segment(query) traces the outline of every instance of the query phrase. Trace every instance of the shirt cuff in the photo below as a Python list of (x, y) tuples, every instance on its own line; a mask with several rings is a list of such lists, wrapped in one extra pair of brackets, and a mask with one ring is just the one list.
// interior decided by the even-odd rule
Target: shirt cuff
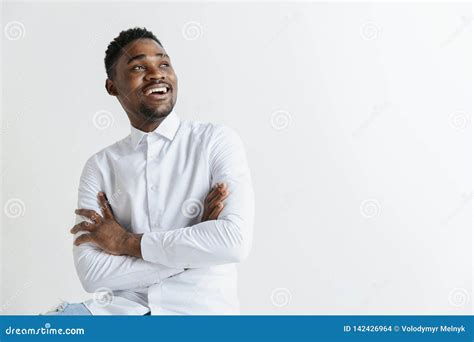
[(150, 232), (148, 233), (144, 233), (141, 240), (141, 251), (143, 260), (154, 263), (158, 263), (162, 265), (159, 271), (159, 277), (160, 281), (185, 271), (185, 269), (181, 268), (177, 268), (165, 266), (164, 263), (166, 257), (163, 251), (163, 246), (162, 242), (163, 234), (159, 232)]
[(159, 232), (149, 232), (143, 234), (140, 245), (141, 249), (142, 258), (146, 261), (154, 263), (167, 264), (167, 261), (163, 246), (163, 233)]

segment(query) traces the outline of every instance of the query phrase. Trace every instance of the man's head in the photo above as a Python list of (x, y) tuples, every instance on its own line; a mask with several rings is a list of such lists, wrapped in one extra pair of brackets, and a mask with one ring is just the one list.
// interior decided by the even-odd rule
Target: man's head
[(106, 87), (109, 94), (117, 98), (126, 112), (133, 126), (144, 131), (153, 130), (172, 110), (177, 100), (177, 77), (171, 65), (170, 59), (159, 40), (152, 33), (144, 28), (134, 28), (122, 32), (110, 43), (106, 51), (105, 64), (107, 74)]

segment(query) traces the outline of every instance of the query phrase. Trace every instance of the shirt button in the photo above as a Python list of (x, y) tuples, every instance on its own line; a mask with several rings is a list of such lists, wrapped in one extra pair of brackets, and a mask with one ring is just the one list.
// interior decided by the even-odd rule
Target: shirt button
[(152, 191), (156, 191), (157, 190), (157, 186), (156, 185), (152, 185), (151, 188)]

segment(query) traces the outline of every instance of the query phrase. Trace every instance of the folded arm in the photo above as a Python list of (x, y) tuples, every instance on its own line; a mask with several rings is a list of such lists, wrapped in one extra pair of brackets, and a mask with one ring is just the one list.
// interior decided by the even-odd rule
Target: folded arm
[(139, 240), (139, 244), (136, 248), (143, 259), (150, 262), (178, 268), (195, 268), (230, 263), (240, 262), (248, 255), (252, 241), (254, 217), (254, 194), (251, 179), (244, 148), (241, 140), (233, 130), (225, 127), (219, 127), (210, 141), (208, 148), (209, 163), (213, 183), (218, 182), (226, 183), (229, 194), (225, 207), (217, 220), (204, 222), (191, 226), (164, 232), (150, 232), (143, 234)]
[[(173, 275), (182, 272), (183, 268), (172, 268), (156, 263), (152, 263), (136, 257), (124, 255), (112, 255), (104, 251), (91, 243), (84, 243), (80, 245), (74, 245), (73, 250), (74, 261), (77, 273), (84, 289), (88, 292), (94, 292), (99, 288), (103, 287), (113, 290), (121, 290), (147, 287)], [(79, 187), (78, 200), (78, 208), (85, 208), (101, 214), (100, 206), (97, 198), (97, 194), (101, 189), (101, 177), (98, 167), (93, 158), (90, 158), (86, 164), (82, 173)], [(85, 218), (78, 215), (76, 221), (77, 224), (85, 220)], [(79, 232), (75, 234), (74, 239), (85, 233)]]

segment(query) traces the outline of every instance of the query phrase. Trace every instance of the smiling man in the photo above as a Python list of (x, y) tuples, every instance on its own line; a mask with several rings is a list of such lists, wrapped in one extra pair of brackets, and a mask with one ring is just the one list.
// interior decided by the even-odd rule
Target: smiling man
[(106, 90), (120, 102), (130, 121), (131, 127), (130, 135), (95, 154), (86, 162), (80, 182), (76, 225), (70, 231), (75, 234), (74, 255), (76, 270), (86, 292), (108, 291), (109, 295), (105, 301), (92, 299), (82, 304), (69, 304), (69, 310), (57, 310), (67, 314), (154, 314), (239, 314), (236, 265), (248, 255), (251, 246), (254, 215), (254, 196), (250, 174), (242, 142), (235, 132), (225, 126), (180, 119), (173, 109), (177, 100), (178, 82), (169, 57), (159, 40), (146, 29), (134, 28), (120, 33), (110, 44), (106, 52), (105, 63), (107, 75)]

